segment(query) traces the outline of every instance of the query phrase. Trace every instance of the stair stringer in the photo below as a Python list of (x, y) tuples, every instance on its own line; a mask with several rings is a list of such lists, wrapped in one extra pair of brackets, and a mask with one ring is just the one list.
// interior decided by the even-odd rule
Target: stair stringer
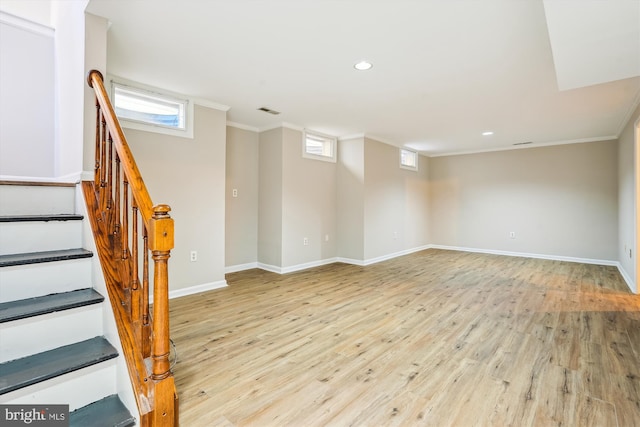
[[(105, 337), (117, 350), (120, 356), (115, 359), (116, 371), (116, 385), (117, 393), (123, 403), (134, 417), (138, 420), (141, 419), (136, 400), (127, 365), (119, 335), (113, 311), (111, 308), (111, 303), (107, 301), (109, 295), (98, 255), (91, 258), (91, 277), (94, 289), (105, 297), (102, 313), (103, 333)], [(87, 205), (82, 189), (82, 185), (78, 184), (75, 188), (76, 196), (76, 213), (83, 215), (82, 228), (82, 233), (83, 247), (97, 254), (97, 250), (88, 216)]]

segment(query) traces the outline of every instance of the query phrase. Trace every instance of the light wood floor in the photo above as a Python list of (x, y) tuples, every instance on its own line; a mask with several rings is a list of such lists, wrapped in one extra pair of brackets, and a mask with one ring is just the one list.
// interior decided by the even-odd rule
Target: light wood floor
[(382, 426), (393, 425), (470, 426), (640, 426), (640, 297), (630, 294), (616, 268), (552, 261), (435, 250), (429, 250), (366, 267), (336, 264), (285, 275), (253, 270), (227, 275), (228, 288), (171, 300), (172, 337), (177, 347), (178, 361), (174, 369), (180, 396), (181, 426)]

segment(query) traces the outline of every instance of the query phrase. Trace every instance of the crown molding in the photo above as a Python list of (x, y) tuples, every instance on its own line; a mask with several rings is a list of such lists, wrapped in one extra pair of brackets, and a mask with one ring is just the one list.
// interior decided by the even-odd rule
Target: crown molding
[(366, 134), (362, 133), (358, 133), (360, 134), (345, 135), (347, 136), (338, 137), (338, 141), (345, 141), (355, 139), (364, 138)]
[(439, 157), (473, 154), (478, 154), (492, 152), (518, 150), (525, 149), (546, 147), (553, 146), (574, 144), (596, 142), (610, 141), (617, 140), (617, 136), (612, 135), (610, 136), (605, 136), (570, 140), (558, 141), (543, 143), (539, 143), (524, 145), (513, 146), (494, 148), (482, 150), (465, 151), (455, 152), (449, 152), (433, 154), (424, 154), (425, 156), (434, 158)]
[(55, 29), (53, 27), (38, 23), (0, 10), (0, 23), (2, 23), (28, 31), (35, 34), (42, 35), (49, 37), (54, 37), (55, 33)]
[(258, 128), (258, 132), (263, 132), (275, 129), (281, 128), (285, 128), (289, 129), (303, 132), (304, 131), (304, 127), (293, 124), (286, 122), (282, 122), (274, 124)]
[(399, 148), (400, 146), (396, 143), (388, 139), (365, 133), (363, 137), (370, 139), (389, 145), (394, 146)]
[(249, 131), (258, 133), (260, 130), (259, 128), (252, 126), (236, 122), (231, 121), (227, 121), (226, 124), (227, 126)]
[(616, 139), (621, 135), (630, 119), (633, 113), (640, 103), (640, 87), (636, 93), (626, 113), (623, 117), (618, 127)]
[(232, 107), (222, 104), (218, 103), (205, 99), (201, 98), (189, 97), (193, 102), (194, 104), (221, 111), (226, 112), (228, 112), (231, 108)]

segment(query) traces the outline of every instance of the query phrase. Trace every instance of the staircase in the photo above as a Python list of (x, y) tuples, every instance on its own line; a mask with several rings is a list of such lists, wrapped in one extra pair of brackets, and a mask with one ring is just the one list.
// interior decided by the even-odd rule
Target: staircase
[(92, 287), (92, 252), (82, 248), (84, 218), (76, 213), (76, 194), (80, 194), (75, 184), (21, 183), (0, 181), (0, 404), (69, 404), (71, 426), (132, 426), (137, 422), (117, 396), (116, 367), (117, 351), (103, 335), (103, 310), (111, 310), (103, 296)]

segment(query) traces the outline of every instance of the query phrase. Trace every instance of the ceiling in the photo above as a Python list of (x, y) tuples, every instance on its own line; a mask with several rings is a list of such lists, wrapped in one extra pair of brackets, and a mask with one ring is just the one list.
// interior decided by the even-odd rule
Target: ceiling
[[(531, 142), (535, 145), (615, 139), (640, 99), (640, 0), (567, 0), (563, 1), (387, 0), (137, 0), (133, 1), (91, 0), (87, 10), (111, 21), (108, 39), (108, 72), (122, 78), (230, 106), (227, 120), (259, 131), (285, 123), (345, 138), (363, 134), (390, 144), (412, 148), (428, 156), (512, 148), (516, 143)], [(352, 65), (364, 58), (374, 64), (370, 71), (357, 71)], [(282, 112), (277, 117), (257, 110), (261, 106)], [(493, 131), (494, 135), (482, 136), (484, 131)]]

